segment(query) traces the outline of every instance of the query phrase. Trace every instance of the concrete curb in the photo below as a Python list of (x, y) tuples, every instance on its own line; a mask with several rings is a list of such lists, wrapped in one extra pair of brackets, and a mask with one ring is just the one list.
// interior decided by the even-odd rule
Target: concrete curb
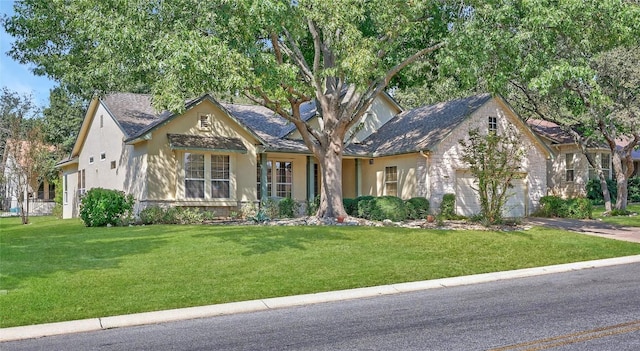
[(313, 304), (348, 300), (432, 289), (491, 282), (502, 280), (535, 276), (579, 270), (640, 262), (640, 255), (548, 266), (474, 275), (405, 283), (293, 296), (264, 299), (205, 306), (133, 314), (55, 323), (7, 328), (0, 329), (0, 342), (12, 341), (73, 333), (86, 332), (115, 328), (128, 327), (226, 315)]

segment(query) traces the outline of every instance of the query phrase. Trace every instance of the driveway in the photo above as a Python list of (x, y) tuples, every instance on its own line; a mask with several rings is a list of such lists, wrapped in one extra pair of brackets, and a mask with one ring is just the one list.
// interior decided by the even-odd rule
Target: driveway
[(611, 224), (596, 220), (584, 220), (561, 218), (548, 218), (530, 217), (525, 220), (525, 223), (531, 225), (553, 227), (576, 232), (613, 239), (640, 243), (640, 227), (624, 227)]

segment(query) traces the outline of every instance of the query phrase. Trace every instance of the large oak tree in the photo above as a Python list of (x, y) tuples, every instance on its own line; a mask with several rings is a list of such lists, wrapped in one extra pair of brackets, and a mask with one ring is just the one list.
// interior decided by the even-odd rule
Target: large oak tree
[[(343, 215), (341, 175), (344, 140), (347, 131), (359, 121), (376, 96), (383, 91), (403, 68), (441, 48), (460, 9), (457, 1), (433, 0), (420, 1), (380, 0), (363, 1), (351, 0), (261, 0), (215, 1), (187, 0), (158, 1), (138, 0), (106, 0), (48, 1), (27, 0), (15, 3), (15, 16), (4, 19), (5, 30), (16, 38), (10, 54), (19, 61), (35, 63), (37, 73), (45, 74), (68, 85), (72, 90), (88, 95), (120, 90), (151, 89), (156, 107), (176, 111), (183, 108), (185, 99), (210, 91), (241, 94), (281, 115), (296, 126), (308, 148), (319, 161), (322, 174), (321, 201), (318, 215), (324, 217)], [(316, 128), (301, 119), (300, 105), (313, 100), (319, 105), (320, 128)]]
[[(460, 88), (481, 85), (502, 94), (525, 117), (533, 116), (557, 123), (571, 133), (593, 167), (599, 171), (604, 190), (608, 189), (599, 164), (588, 155), (587, 148), (594, 142), (602, 142), (609, 146), (618, 187), (617, 209), (626, 209), (627, 177), (632, 173), (631, 150), (640, 144), (640, 124), (638, 118), (640, 87), (638, 75), (638, 49), (640, 42), (640, 2), (632, 0), (563, 0), (509, 1), (492, 0), (488, 1), (469, 1), (468, 20), (460, 26), (443, 54), (442, 75), (454, 78)], [(624, 148), (619, 148), (615, 143), (621, 139), (629, 141)]]

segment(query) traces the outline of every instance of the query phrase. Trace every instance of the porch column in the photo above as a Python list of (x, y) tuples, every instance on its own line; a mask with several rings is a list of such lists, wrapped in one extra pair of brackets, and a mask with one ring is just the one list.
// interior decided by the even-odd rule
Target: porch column
[(313, 202), (315, 197), (314, 190), (314, 161), (312, 156), (307, 156), (306, 178), (307, 192), (307, 199), (309, 202)]
[(362, 182), (362, 174), (361, 159), (357, 158), (355, 160), (355, 172), (356, 180), (355, 178), (356, 197), (358, 197), (362, 196), (361, 186)]
[(268, 198), (270, 194), (268, 194), (267, 173), (268, 166), (267, 159), (267, 153), (260, 153), (260, 184), (261, 196), (260, 201), (263, 205)]

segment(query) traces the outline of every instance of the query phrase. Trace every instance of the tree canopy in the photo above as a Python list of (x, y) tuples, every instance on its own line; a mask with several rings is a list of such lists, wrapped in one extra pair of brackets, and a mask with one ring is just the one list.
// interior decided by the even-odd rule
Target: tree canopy
[[(365, 1), (346, 0), (326, 1), (315, 0), (213, 1), (185, 0), (163, 1), (131, 0), (38, 1), (28, 0), (16, 4), (15, 15), (4, 20), (5, 30), (17, 39), (10, 53), (17, 61), (35, 63), (37, 72), (67, 84), (73, 92), (87, 96), (112, 91), (151, 90), (156, 107), (177, 111), (184, 109), (184, 100), (209, 91), (243, 95), (252, 101), (267, 107), (293, 123), (300, 132), (306, 144), (319, 161), (322, 173), (320, 216), (344, 215), (341, 183), (343, 142), (346, 131), (360, 120), (372, 102), (406, 66), (440, 49), (461, 9), (457, 1), (438, 0), (420, 1), (381, 0)], [(317, 101), (321, 128), (316, 128), (301, 119), (299, 106), (306, 101)]]
[[(638, 145), (640, 131), (638, 122), (639, 90), (637, 75), (637, 54), (640, 43), (640, 4), (636, 1), (610, 0), (567, 0), (561, 1), (540, 0), (536, 1), (470, 1), (469, 20), (460, 24), (442, 54), (441, 74), (446, 77), (456, 77), (457, 86), (463, 90), (480, 85), (503, 95), (522, 116), (540, 118), (557, 123), (571, 133), (584, 151), (589, 141), (601, 141), (610, 146), (619, 189), (616, 207), (623, 209), (626, 205), (626, 178), (629, 174), (630, 151)], [(615, 142), (621, 138), (629, 140), (624, 152), (620, 152)]]

